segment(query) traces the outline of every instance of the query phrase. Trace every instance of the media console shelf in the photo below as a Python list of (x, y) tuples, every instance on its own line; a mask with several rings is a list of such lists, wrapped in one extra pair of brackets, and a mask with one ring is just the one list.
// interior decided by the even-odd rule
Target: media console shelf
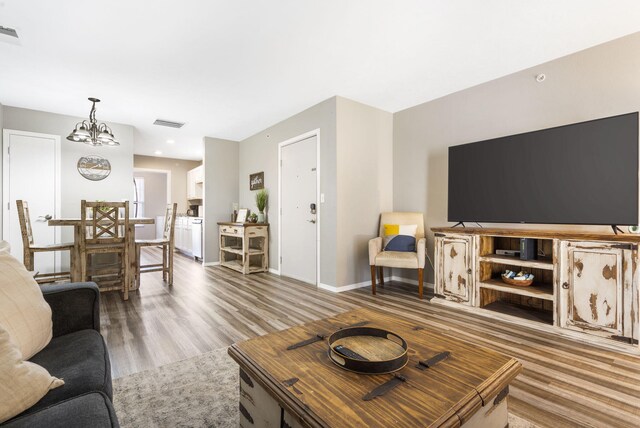
[[(636, 345), (639, 335), (639, 274), (636, 268), (640, 235), (621, 235), (543, 230), (472, 228), (432, 228), (435, 235), (435, 297), (431, 302), (457, 306), (489, 316), (542, 328), (555, 329), (559, 332), (582, 332), (576, 337), (602, 343)], [(522, 260), (516, 256), (497, 254), (496, 250), (519, 250), (521, 238), (537, 239), (538, 254), (536, 260)], [(502, 281), (501, 275), (506, 269), (531, 273), (535, 276), (534, 283), (529, 286), (508, 285)]]

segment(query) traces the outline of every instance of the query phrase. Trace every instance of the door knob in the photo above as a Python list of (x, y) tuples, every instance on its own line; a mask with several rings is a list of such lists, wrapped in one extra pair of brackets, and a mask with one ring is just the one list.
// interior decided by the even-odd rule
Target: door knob
[(316, 222), (316, 220), (314, 219), (310, 219), (312, 220), (306, 220), (309, 222), (315, 224)]

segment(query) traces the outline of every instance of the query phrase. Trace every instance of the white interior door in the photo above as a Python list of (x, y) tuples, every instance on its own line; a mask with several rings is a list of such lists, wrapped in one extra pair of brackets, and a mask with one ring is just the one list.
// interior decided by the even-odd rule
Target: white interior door
[(281, 229), (280, 274), (313, 284), (317, 284), (317, 155), (317, 136), (281, 146), (281, 193), (280, 197), (281, 209), (280, 225)]
[[(60, 140), (58, 136), (10, 130), (4, 130), (3, 137), (3, 239), (10, 243), (12, 255), (23, 261), (23, 247), (20, 227), (17, 213), (16, 200), (21, 199), (28, 202), (34, 240), (37, 245), (53, 244), (57, 242), (58, 228), (48, 226), (45, 216), (55, 217), (59, 215), (57, 200), (59, 193), (59, 156)], [(59, 254), (55, 252), (42, 252), (35, 255), (35, 270), (43, 273), (56, 271), (59, 267)]]

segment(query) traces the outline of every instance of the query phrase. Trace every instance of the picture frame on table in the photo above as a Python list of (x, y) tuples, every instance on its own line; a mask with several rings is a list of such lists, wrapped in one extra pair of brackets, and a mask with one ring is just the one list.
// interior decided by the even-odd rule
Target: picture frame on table
[(242, 208), (238, 210), (238, 213), (236, 217), (236, 222), (239, 223), (245, 223), (247, 218), (248, 213), (248, 209), (244, 208)]

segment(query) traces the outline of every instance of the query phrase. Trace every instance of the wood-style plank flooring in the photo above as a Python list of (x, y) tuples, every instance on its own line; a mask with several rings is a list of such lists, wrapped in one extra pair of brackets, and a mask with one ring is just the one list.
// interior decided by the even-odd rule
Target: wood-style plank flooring
[[(187, 257), (176, 254), (174, 287), (163, 284), (160, 272), (143, 274), (141, 290), (131, 293), (129, 302), (123, 302), (117, 293), (105, 293), (102, 299), (102, 331), (108, 343), (114, 378), (156, 367), (227, 346), (232, 343), (360, 307), (369, 306), (405, 316), (464, 340), (493, 349), (518, 358), (524, 364), (524, 371), (512, 384), (509, 406), (511, 412), (540, 426), (555, 428), (581, 426), (608, 427), (640, 427), (640, 357), (607, 350), (535, 330), (428, 303), (418, 299), (415, 286), (391, 283), (380, 289), (377, 296), (371, 296), (368, 288), (336, 294), (272, 274), (255, 274), (244, 276), (222, 267), (204, 268)], [(145, 262), (158, 261), (161, 254), (156, 248), (143, 249)]]

